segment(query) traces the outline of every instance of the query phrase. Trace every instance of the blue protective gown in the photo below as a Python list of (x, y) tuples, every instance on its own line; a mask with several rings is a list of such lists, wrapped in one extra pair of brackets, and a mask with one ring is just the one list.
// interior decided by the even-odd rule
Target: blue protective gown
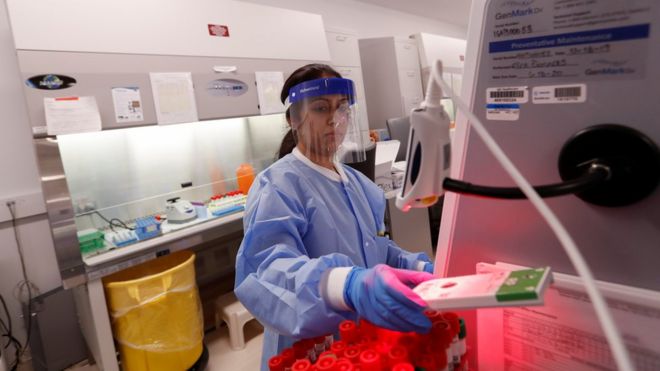
[(429, 258), (423, 253), (408, 253), (387, 238), (378, 236), (384, 231), (385, 198), (382, 191), (364, 175), (349, 167), (340, 164), (341, 179), (331, 179), (307, 160), (299, 151), (281, 159), (258, 175), (249, 192), (244, 219), (244, 237), (237, 256), (235, 294), (246, 307), (265, 327), (261, 370), (267, 370), (267, 360), (298, 340), (336, 332), (340, 322), (346, 319), (356, 319), (353, 312), (336, 310), (323, 300), (319, 288), (322, 275), (328, 268), (357, 266), (369, 268), (382, 263), (398, 268), (415, 269), (420, 261), (429, 262)]

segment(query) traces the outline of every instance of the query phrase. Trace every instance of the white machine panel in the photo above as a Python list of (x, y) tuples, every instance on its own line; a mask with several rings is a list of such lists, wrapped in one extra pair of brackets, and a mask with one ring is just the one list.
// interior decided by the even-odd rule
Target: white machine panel
[(325, 33), (322, 19), (319, 15), (229, 0), (197, 0), (193, 2), (180, 0), (117, 0), (113, 1), (91, 0), (44, 1), (40, 0), (7, 0), (17, 50), (51, 50), (84, 52), (228, 57), (309, 60), (329, 60), (328, 45), (324, 42), (311, 43), (307, 40), (325, 40)]
[[(533, 186), (561, 182), (557, 164), (561, 148), (577, 131), (599, 124), (619, 124), (638, 130), (656, 143), (660, 144), (659, 106), (660, 82), (660, 4), (654, 0), (619, 1), (537, 0), (533, 1), (475, 0), (472, 5), (462, 96), (512, 161)], [(499, 200), (465, 196), (448, 193), (445, 198), (436, 262), (436, 270), (447, 276), (473, 274), (476, 263), (502, 261), (525, 266), (551, 266), (554, 272), (575, 275), (575, 271), (554, 234), (527, 200)], [(589, 204), (574, 196), (566, 196), (548, 199), (547, 203), (574, 239), (597, 279), (605, 282), (653, 291), (660, 291), (657, 263), (660, 259), (660, 190), (656, 188), (648, 197), (627, 207), (606, 207)], [(452, 177), (479, 185), (513, 186), (513, 182), (459, 112), (454, 144)], [(519, 100), (505, 104), (489, 102), (492, 93), (503, 89), (522, 93)], [(474, 313), (465, 313), (471, 339), (481, 338)], [(534, 367), (522, 368), (510, 364), (506, 370), (528, 370), (547, 369), (533, 362)], [(592, 317), (592, 311), (577, 310), (571, 313), (575, 318)], [(621, 329), (626, 329), (625, 317), (614, 316)], [(566, 100), (559, 92), (576, 93)], [(480, 353), (476, 343), (472, 343), (473, 350)], [(592, 329), (599, 336), (603, 335), (600, 329)], [(546, 96), (552, 90), (554, 97)]]

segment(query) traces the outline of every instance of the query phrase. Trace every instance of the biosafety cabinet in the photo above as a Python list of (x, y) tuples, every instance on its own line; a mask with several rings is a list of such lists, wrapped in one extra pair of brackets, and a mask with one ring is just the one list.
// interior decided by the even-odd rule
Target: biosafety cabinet
[[(117, 367), (101, 280), (103, 276), (171, 252), (213, 242), (228, 236), (241, 237), (243, 197), (235, 191), (243, 187), (240, 180), (248, 179), (272, 163), (287, 128), (278, 94), (289, 73), (306, 63), (330, 61), (323, 20), (317, 15), (233, 1), (142, 0), (45, 2), (34, 0), (7, 0), (7, 5), (18, 59), (48, 215), (63, 285), (75, 289), (82, 329), (95, 359), (106, 371)], [(228, 266), (233, 266), (236, 242), (225, 259)]]
[[(238, 190), (237, 169), (244, 163), (255, 173), (272, 163), (286, 127), (278, 94), (285, 78), (298, 67), (314, 61), (328, 62), (329, 56), (322, 19), (317, 15), (230, 1), (204, 1), (193, 6), (183, 1), (97, 2), (9, 1), (8, 7), (40, 171), (64, 286), (72, 286), (138, 251), (148, 251), (170, 238), (169, 233), (184, 233), (185, 216), (178, 215), (175, 206), (182, 210), (200, 206), (195, 203)], [(139, 243), (98, 254), (79, 254), (80, 230), (101, 229), (121, 244), (132, 237), (122, 238), (123, 226), (167, 214), (171, 223), (162, 225), (160, 238), (143, 240), (136, 235)], [(207, 218), (208, 223), (185, 225), (204, 231), (215, 228), (216, 218)]]

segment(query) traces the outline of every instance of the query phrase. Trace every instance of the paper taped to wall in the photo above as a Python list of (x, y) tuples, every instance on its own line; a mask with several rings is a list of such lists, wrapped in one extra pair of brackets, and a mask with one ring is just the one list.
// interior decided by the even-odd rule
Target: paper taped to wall
[(91, 96), (84, 96), (80, 97), (60, 97), (56, 98), (44, 97), (44, 109), (46, 118), (47, 130), (48, 135), (55, 135), (99, 131), (102, 129), (101, 119), (95, 97)]

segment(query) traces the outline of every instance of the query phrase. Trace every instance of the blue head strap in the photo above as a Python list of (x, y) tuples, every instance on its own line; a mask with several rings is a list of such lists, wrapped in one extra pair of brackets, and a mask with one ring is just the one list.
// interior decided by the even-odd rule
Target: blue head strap
[(355, 103), (355, 93), (353, 80), (341, 78), (321, 78), (303, 82), (290, 88), (287, 100), (291, 104), (295, 103), (304, 99), (324, 95), (330, 95), (337, 94), (346, 95), (351, 105)]

